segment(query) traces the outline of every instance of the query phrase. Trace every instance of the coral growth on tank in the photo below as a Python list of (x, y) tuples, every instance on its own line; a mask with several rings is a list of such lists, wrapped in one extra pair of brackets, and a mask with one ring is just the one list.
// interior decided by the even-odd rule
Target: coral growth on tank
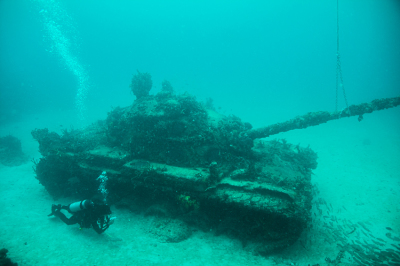
[(134, 95), (135, 95), (137, 99), (148, 96), (150, 91), (152, 87), (152, 82), (151, 75), (148, 73), (142, 73), (138, 71), (137, 70), (137, 74), (134, 75), (130, 86)]

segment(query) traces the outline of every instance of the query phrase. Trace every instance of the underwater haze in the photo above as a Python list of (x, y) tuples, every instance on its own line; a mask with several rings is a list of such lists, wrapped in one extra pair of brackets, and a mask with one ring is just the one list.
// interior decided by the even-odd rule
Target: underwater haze
[[(194, 1), (166, 0), (0, 0), (0, 211), (3, 215), (0, 221), (0, 265), (8, 248), (7, 257), (21, 265), (174, 265), (186, 266), (221, 265), (227, 266), (258, 265), (400, 265), (400, 107), (339, 119), (306, 128), (299, 118), (309, 112), (344, 110), (349, 105), (368, 103), (376, 99), (400, 97), (400, 0), (213, 0)], [(126, 208), (110, 207), (117, 220), (104, 234), (98, 235), (92, 230), (81, 230), (78, 225), (67, 226), (56, 217), (48, 217), (52, 204), (67, 205), (82, 199), (72, 198), (54, 198), (38, 180), (37, 167), (39, 161), (47, 162), (46, 149), (39, 150), (38, 135), (45, 133), (54, 138), (55, 132), (67, 137), (83, 132), (82, 137), (96, 137), (95, 127), (110, 126), (116, 136), (125, 132), (123, 122), (116, 126), (114, 119), (124, 119), (120, 107), (130, 106), (136, 99), (130, 87), (133, 78), (137, 71), (151, 74), (153, 85), (149, 95), (160, 93), (164, 79), (170, 82), (176, 95), (190, 94), (200, 101), (213, 104), (215, 111), (235, 120), (235, 116), (257, 128), (272, 125), (283, 130), (287, 124), (276, 124), (298, 117), (298, 129), (251, 141), (248, 146), (272, 143), (316, 152), (318, 166), (309, 172), (313, 193), (311, 217), (305, 217), (309, 223), (295, 243), (282, 251), (264, 256), (252, 253), (251, 244), (216, 232), (215, 227), (189, 230), (188, 238), (176, 243), (161, 241), (157, 230), (162, 227), (155, 216), (146, 216)], [(21, 150), (19, 164), (6, 164), (1, 160), (12, 158), (2, 145), (11, 143)], [(67, 181), (80, 187), (80, 176), (71, 176)], [(228, 128), (226, 136), (239, 136), (238, 131)], [(222, 139), (228, 148), (236, 149), (229, 139)], [(274, 155), (269, 159), (291, 168)], [(107, 153), (123, 162), (121, 153)], [(56, 147), (52, 154), (61, 158), (62, 151)], [(67, 148), (64, 155), (75, 157)], [(86, 153), (78, 150), (77, 155), (84, 157)], [(219, 183), (206, 189), (212, 192)], [(232, 224), (242, 226), (237, 220), (232, 219)], [(275, 171), (283, 177), (288, 173)], [(189, 202), (190, 196), (180, 195)], [(249, 154), (258, 156), (254, 149)], [(194, 130), (196, 137), (203, 137)]]
[[(113, 106), (127, 106), (135, 99), (129, 87), (133, 75), (137, 70), (150, 73), (153, 78), (153, 94), (159, 90), (163, 79), (169, 80), (177, 92), (188, 92), (202, 99), (212, 97), (216, 106), (229, 113), (233, 113), (258, 126), (281, 121), (306, 112), (322, 110), (331, 111), (335, 110), (335, 88), (337, 37), (336, 1), (73, 1), (56, 1), (44, 0), (20, 1), (2, 0), (0, 4), (0, 53), (1, 123), (29, 114), (74, 108), (78, 115), (100, 118)], [(339, 1), (340, 49), (344, 82), (349, 104), (356, 104), (377, 98), (392, 97), (399, 93), (400, 75), (400, 30), (400, 2), (395, 0), (369, 1)], [(342, 93), (338, 108), (345, 108)]]

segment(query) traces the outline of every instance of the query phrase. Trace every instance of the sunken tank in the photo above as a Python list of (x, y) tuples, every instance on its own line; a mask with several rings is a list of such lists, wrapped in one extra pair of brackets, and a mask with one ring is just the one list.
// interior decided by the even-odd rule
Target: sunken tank
[(213, 232), (217, 235), (224, 234), (242, 241), (244, 248), (265, 255), (293, 244), (310, 222), (312, 192), (311, 179), (312, 169), (316, 169), (316, 154), (310, 149), (290, 144), (283, 140), (262, 140), (250, 138), (247, 133), (253, 127), (234, 116), (224, 116), (215, 111), (210, 103), (201, 103), (188, 94), (175, 95), (169, 82), (164, 81), (161, 92), (151, 96), (147, 87), (138, 93), (138, 87), (148, 86), (147, 82), (137, 82), (150, 77), (138, 72), (132, 80), (132, 89), (137, 97), (131, 106), (112, 109), (104, 121), (99, 121), (84, 129), (65, 131), (61, 134), (42, 129), (34, 129), (31, 134), (38, 142), (42, 157), (35, 165), (36, 177), (55, 199), (63, 197), (89, 198), (98, 193), (99, 183), (96, 179), (103, 171), (107, 172), (108, 203), (134, 211), (152, 215), (162, 215), (184, 222), (187, 226)]

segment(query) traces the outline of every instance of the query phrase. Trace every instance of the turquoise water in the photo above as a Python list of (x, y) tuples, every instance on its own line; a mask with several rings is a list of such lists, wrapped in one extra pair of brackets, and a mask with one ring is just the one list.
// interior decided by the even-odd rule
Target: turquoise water
[[(168, 79), (178, 92), (188, 91), (202, 99), (212, 97), (216, 105), (228, 113), (233, 113), (258, 126), (280, 121), (310, 111), (325, 110), (330, 111), (335, 109), (336, 44), (336, 1), (251, 1), (247, 4), (240, 1), (204, 1), (200, 2), (182, 1), (83, 1), (52, 1), (48, 0), (14, 1), (5, 0), (0, 3), (1, 62), (0, 71), (2, 122), (27, 113), (65, 109), (76, 109), (82, 120), (88, 115), (96, 116), (103, 115), (112, 106), (128, 106), (134, 99), (129, 88), (130, 81), (136, 70), (152, 73), (154, 87), (152, 92), (157, 93), (164, 79)], [(340, 49), (344, 82), (350, 105), (365, 102), (377, 98), (398, 96), (400, 57), (398, 50), (400, 42), (400, 33), (397, 26), (400, 22), (399, 1), (341, 1), (339, 6), (340, 30)], [(345, 107), (343, 97), (339, 101), (339, 108)]]
[[(38, 158), (37, 145), (31, 138), (30, 131), (35, 128), (48, 128), (56, 131), (71, 127), (81, 127), (99, 119), (104, 119), (113, 106), (128, 106), (135, 98), (128, 86), (137, 70), (151, 73), (153, 80), (152, 94), (158, 92), (164, 79), (169, 80), (177, 93), (189, 92), (204, 101), (209, 96), (222, 114), (234, 114), (258, 128), (313, 111), (334, 111), (336, 98), (337, 1), (60, 1), (42, 0), (20, 1), (2, 0), (0, 6), (0, 136), (11, 134), (20, 138), (24, 152), (30, 157)], [(35, 179), (29, 163), (15, 168), (1, 167), (1, 205), (12, 217), (1, 221), (5, 233), (0, 236), (0, 243), (10, 250), (10, 256), (21, 265), (60, 265), (60, 259), (67, 265), (111, 265), (113, 256), (126, 265), (233, 265), (271, 265), (272, 260), (255, 257), (241, 250), (240, 244), (227, 239), (215, 239), (207, 235), (195, 235), (189, 244), (170, 246), (154, 243), (145, 234), (148, 221), (140, 217), (134, 226), (128, 213), (120, 212), (121, 225), (109, 233), (116, 236), (108, 241), (86, 233), (82, 235), (62, 225), (49, 222), (46, 216), (52, 199)], [(310, 145), (319, 155), (319, 164), (312, 181), (320, 187), (320, 197), (333, 205), (335, 216), (357, 222), (368, 222), (376, 237), (386, 236), (385, 227), (393, 228), (396, 235), (400, 230), (399, 202), (400, 112), (397, 108), (366, 115), (360, 124), (355, 117), (332, 122), (310, 129), (293, 131), (278, 136), (296, 144)], [(344, 84), (349, 105), (400, 95), (400, 2), (395, 0), (339, 1), (340, 51)], [(305, 253), (301, 246), (290, 251), (278, 263), (322, 263), (325, 257), (337, 257), (332, 244), (322, 241), (325, 246), (320, 248), (313, 246)], [(339, 109), (346, 107), (342, 92), (338, 97)], [(81, 248), (82, 244), (89, 252), (71, 259)]]

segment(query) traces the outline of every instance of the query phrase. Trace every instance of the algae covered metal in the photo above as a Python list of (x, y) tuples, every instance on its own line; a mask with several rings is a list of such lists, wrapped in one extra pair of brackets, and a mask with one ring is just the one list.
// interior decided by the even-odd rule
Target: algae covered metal
[(266, 254), (291, 245), (309, 224), (312, 198), (311, 173), (316, 167), (317, 156), (310, 148), (290, 144), (283, 140), (266, 141), (252, 138), (247, 133), (252, 131), (251, 125), (234, 116), (224, 116), (215, 111), (210, 103), (201, 103), (189, 94), (175, 94), (169, 82), (164, 82), (162, 91), (154, 95), (141, 92), (132, 105), (124, 108), (116, 108), (109, 112), (107, 118), (81, 130), (65, 131), (61, 134), (42, 129), (35, 129), (31, 134), (39, 142), (42, 158), (36, 163), (35, 170), (37, 178), (54, 198), (73, 196), (81, 199), (95, 196), (99, 185), (96, 179), (102, 171), (106, 171), (108, 178), (108, 203), (136, 211), (148, 213), (154, 210), (176, 220), (180, 220), (188, 226), (230, 236), (241, 240), (245, 248), (261, 254)]

